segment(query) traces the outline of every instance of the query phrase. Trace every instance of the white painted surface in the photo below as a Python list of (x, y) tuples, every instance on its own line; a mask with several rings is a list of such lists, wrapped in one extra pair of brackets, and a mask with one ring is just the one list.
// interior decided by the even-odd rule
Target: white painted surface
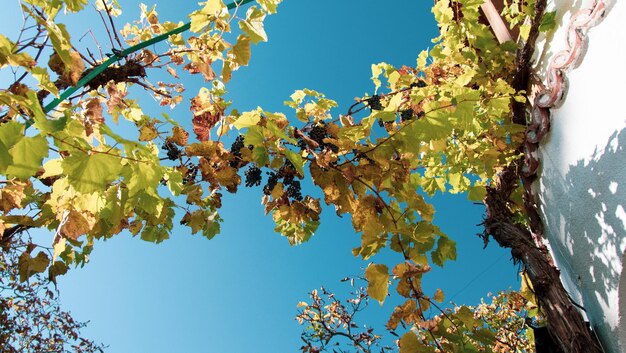
[[(546, 227), (545, 232), (558, 265), (562, 272), (563, 281), (575, 300), (585, 307), (587, 316), (598, 334), (606, 352), (626, 352), (626, 276), (622, 276), (624, 253), (626, 245), (626, 106), (626, 4), (622, 1), (615, 1), (606, 18), (588, 32), (589, 46), (578, 67), (568, 73), (569, 89), (561, 107), (552, 110), (552, 127), (540, 150), (542, 169), (539, 184), (540, 206)], [(549, 47), (544, 49), (538, 69), (540, 75), (544, 72), (550, 57), (565, 47), (565, 30), (572, 14), (590, 2), (569, 0), (558, 3), (557, 16), (560, 20), (558, 30), (548, 38)]]

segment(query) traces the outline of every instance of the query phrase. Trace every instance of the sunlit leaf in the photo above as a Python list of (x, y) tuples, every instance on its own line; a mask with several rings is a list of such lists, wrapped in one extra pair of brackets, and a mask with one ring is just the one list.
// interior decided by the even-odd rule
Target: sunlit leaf
[(46, 254), (41, 250), (34, 258), (30, 256), (29, 252), (24, 252), (19, 258), (19, 270), (20, 282), (24, 282), (31, 276), (37, 273), (41, 273), (45, 271), (48, 266), (50, 260)]
[(103, 153), (97, 153), (89, 155), (85, 153), (76, 153), (66, 158), (65, 158), (62, 165), (65, 172), (69, 179), (71, 185), (78, 191), (87, 193), (97, 191), (102, 191), (110, 183), (118, 178), (122, 169), (121, 161), (120, 157)]
[(6, 172), (7, 175), (24, 180), (34, 175), (38, 172), (41, 167), (43, 159), (48, 155), (48, 141), (40, 135), (33, 137), (23, 137), (12, 146), (8, 151), (13, 162), (7, 167)]
[(268, 40), (264, 27), (263, 22), (266, 16), (266, 14), (261, 10), (254, 6), (247, 10), (246, 18), (244, 21), (240, 21), (239, 25), (242, 31), (246, 33), (249, 36), (252, 43), (256, 44), (262, 41), (264, 42)]
[(387, 266), (383, 264), (370, 264), (367, 268), (365, 272), (365, 276), (368, 282), (367, 292), (372, 298), (377, 300), (382, 305), (386, 298), (388, 293), (389, 277), (389, 271)]

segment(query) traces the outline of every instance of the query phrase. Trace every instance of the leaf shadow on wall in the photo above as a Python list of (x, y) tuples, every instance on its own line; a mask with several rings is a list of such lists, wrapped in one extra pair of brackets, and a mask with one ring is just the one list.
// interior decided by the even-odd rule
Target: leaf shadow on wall
[(616, 316), (612, 318), (606, 316), (617, 312), (615, 298), (617, 294), (622, 270), (621, 260), (626, 246), (626, 172), (626, 154), (624, 150), (626, 143), (626, 129), (612, 133), (605, 148), (594, 151), (592, 159), (578, 161), (577, 165), (571, 165), (564, 179), (554, 169), (548, 168), (542, 173), (541, 182), (544, 188), (543, 199), (545, 229), (552, 231), (548, 236), (553, 248), (559, 248), (554, 255), (561, 268), (571, 274), (571, 280), (580, 288), (587, 314), (595, 324), (604, 321), (609, 323), (612, 333), (605, 332), (603, 339), (614, 340), (617, 335)]

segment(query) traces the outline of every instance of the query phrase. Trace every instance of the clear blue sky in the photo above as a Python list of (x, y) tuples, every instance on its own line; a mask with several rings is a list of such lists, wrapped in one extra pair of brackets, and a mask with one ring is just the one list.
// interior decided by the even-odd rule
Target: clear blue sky
[[(321, 226), (310, 242), (297, 247), (290, 247), (285, 239), (274, 233), (272, 220), (263, 214), (260, 189), (242, 189), (242, 193), (224, 198), (222, 234), (210, 241), (190, 234), (188, 228), (176, 227), (170, 240), (156, 246), (122, 234), (106, 242), (97, 243), (89, 264), (83, 269), (74, 270), (60, 280), (63, 305), (80, 320), (92, 320), (84, 334), (110, 345), (108, 352), (159, 353), (181, 352), (234, 353), (296, 352), (300, 346), (300, 328), (294, 320), (297, 302), (307, 299), (307, 292), (322, 285), (342, 293), (340, 279), (348, 275), (359, 275), (367, 263), (351, 255), (351, 249), (361, 242), (352, 230), (349, 217), (337, 218), (331, 209), (324, 209)], [(237, 72), (229, 86), (229, 96), (240, 111), (262, 106), (265, 110), (291, 112), (281, 104), (295, 89), (308, 88), (320, 91), (339, 102), (337, 113), (346, 111), (354, 97), (372, 91), (370, 64), (385, 61), (395, 65), (414, 65), (418, 52), (429, 47), (437, 29), (432, 18), (429, 1), (401, 0), (285, 0), (277, 14), (267, 19), (266, 27), (270, 41), (253, 47), (251, 65)], [(489, 292), (518, 287), (515, 268), (510, 264), (508, 252), (493, 243), (485, 251), (475, 234), (480, 232), (483, 208), (460, 197), (435, 197), (436, 223), (458, 243), (458, 262), (447, 264), (444, 270), (435, 269), (425, 280), (426, 289), (444, 288), (447, 298), (459, 303), (476, 303)], [(163, 1), (156, 6), (161, 19), (186, 21), (186, 15), (197, 7), (195, 1)], [(375, 303), (361, 317), (361, 322), (383, 326), (393, 308), (391, 301), (382, 307)], [(72, 20), (67, 26), (75, 39), (91, 28), (94, 32), (102, 32), (102, 24), (92, 16)], [(125, 9), (125, 17), (118, 22), (118, 26), (139, 16), (136, 0), (118, 0)], [(183, 107), (169, 114), (188, 126), (191, 119), (189, 111)], [(402, 261), (398, 255), (385, 252), (371, 260), (390, 263)], [(199, 79), (185, 83), (188, 92), (193, 95), (204, 82)], [(13, 30), (14, 24), (4, 22), (1, 33)]]

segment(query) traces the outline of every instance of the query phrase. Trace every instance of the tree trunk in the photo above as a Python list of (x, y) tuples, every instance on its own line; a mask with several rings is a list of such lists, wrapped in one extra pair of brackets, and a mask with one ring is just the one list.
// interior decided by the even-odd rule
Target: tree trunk
[(548, 331), (564, 353), (601, 353), (602, 351), (597, 342), (585, 323), (581, 315), (572, 303), (569, 295), (561, 283), (559, 272), (552, 264), (551, 258), (545, 246), (537, 246), (529, 230), (513, 222), (513, 215), (508, 207), (510, 195), (517, 186), (521, 176), (517, 173), (520, 162), (507, 168), (498, 176), (494, 182), (495, 187), (488, 188), (485, 203), (487, 215), (485, 222), (485, 236), (491, 236), (503, 247), (510, 248), (514, 259), (523, 263), (534, 290), (539, 305), (546, 317)]

